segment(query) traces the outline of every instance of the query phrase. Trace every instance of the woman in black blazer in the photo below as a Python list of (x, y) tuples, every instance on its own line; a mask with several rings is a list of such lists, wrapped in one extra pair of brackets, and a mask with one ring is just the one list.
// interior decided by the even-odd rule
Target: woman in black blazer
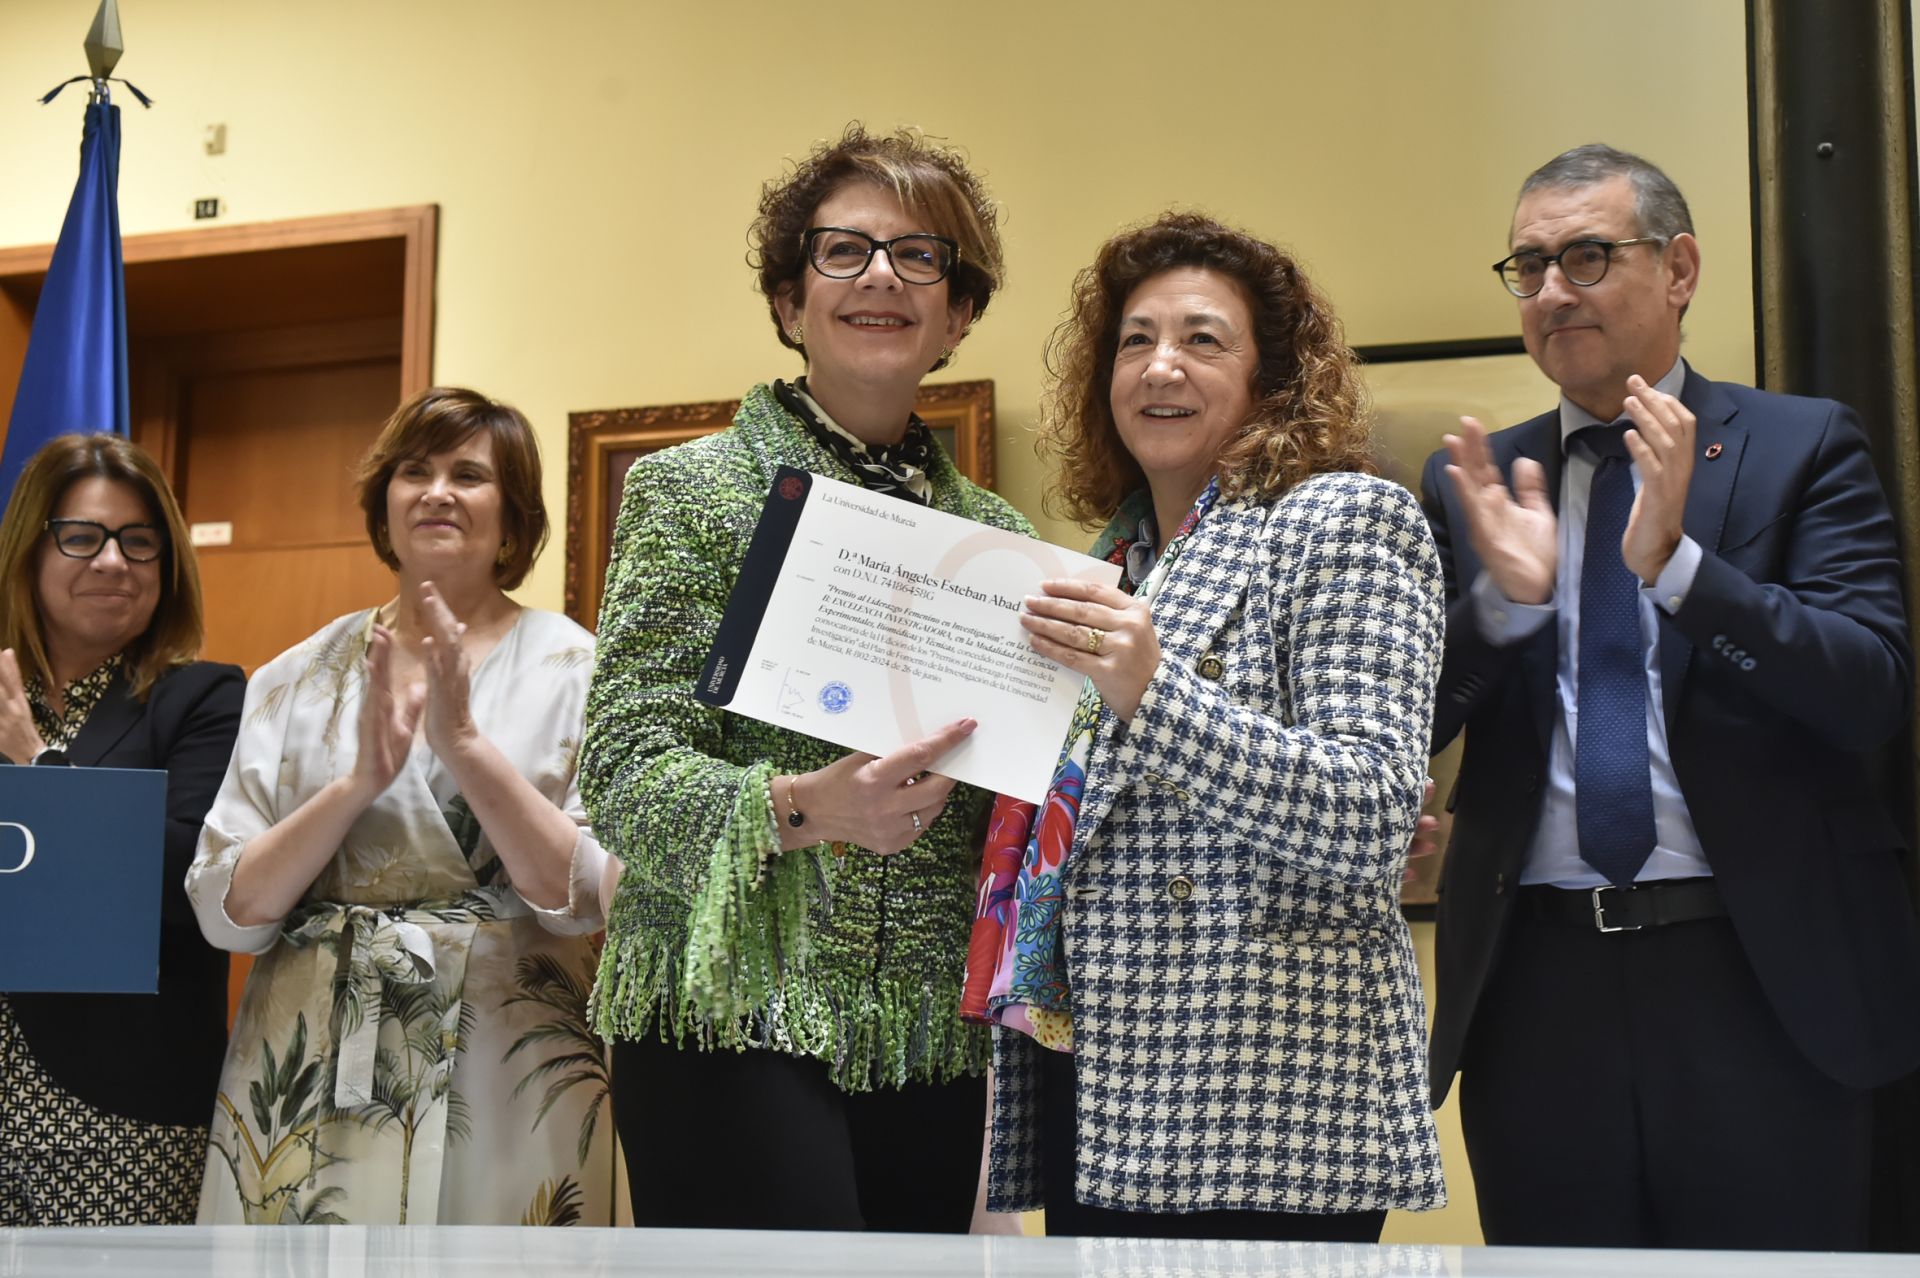
[[(0, 994), (0, 1226), (192, 1223), (197, 1205), (213, 1098), (225, 1041), (226, 955), (204, 945), (182, 886), (204, 816), (223, 777), (239, 725), (244, 683), (238, 667), (195, 661), (203, 636), (198, 573), (180, 510), (158, 466), (143, 450), (114, 435), (69, 435), (54, 439), (27, 463), (0, 524), (0, 753), (16, 765), (165, 769), (168, 781), (158, 995)], [(74, 901), (74, 926), (86, 926), (87, 902)]]

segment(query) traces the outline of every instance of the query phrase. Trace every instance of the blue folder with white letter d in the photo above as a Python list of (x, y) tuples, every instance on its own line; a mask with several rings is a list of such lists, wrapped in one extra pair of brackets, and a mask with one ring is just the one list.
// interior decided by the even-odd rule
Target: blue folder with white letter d
[(0, 766), (0, 992), (156, 993), (157, 989), (167, 775), (164, 771), (45, 766)]

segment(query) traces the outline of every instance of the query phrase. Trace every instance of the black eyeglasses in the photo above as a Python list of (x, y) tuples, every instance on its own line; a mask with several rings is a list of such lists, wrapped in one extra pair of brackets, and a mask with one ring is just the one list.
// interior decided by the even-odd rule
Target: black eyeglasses
[(1667, 244), (1666, 237), (1641, 237), (1616, 241), (1585, 239), (1570, 243), (1557, 254), (1548, 255), (1532, 250), (1516, 253), (1493, 265), (1509, 292), (1520, 298), (1533, 297), (1544, 287), (1548, 267), (1558, 262), (1568, 283), (1589, 288), (1606, 276), (1614, 250), (1640, 244)]
[(152, 562), (163, 553), (165, 542), (164, 534), (154, 525), (137, 523), (110, 530), (95, 521), (71, 519), (51, 519), (43, 527), (51, 533), (54, 546), (63, 556), (90, 561), (99, 554), (109, 540), (117, 541), (124, 560), (137, 563)]
[(875, 251), (886, 250), (895, 275), (906, 283), (931, 286), (947, 276), (961, 256), (956, 240), (929, 233), (916, 233), (879, 241), (855, 229), (839, 227), (811, 227), (803, 233), (803, 249), (814, 270), (830, 279), (856, 279), (868, 269)]

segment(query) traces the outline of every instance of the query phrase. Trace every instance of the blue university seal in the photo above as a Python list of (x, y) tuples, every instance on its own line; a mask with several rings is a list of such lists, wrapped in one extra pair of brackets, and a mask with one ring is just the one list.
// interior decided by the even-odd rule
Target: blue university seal
[(843, 713), (852, 704), (853, 692), (846, 683), (836, 680), (827, 682), (821, 689), (818, 697), (820, 705), (826, 713), (835, 715)]

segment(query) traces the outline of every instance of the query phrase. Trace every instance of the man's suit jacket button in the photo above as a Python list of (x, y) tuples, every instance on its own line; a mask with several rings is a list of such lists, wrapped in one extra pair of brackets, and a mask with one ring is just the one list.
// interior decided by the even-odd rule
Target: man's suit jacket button
[(1169, 880), (1167, 887), (1168, 897), (1177, 902), (1185, 902), (1192, 897), (1194, 890), (1194, 884), (1190, 877), (1183, 875), (1178, 875)]
[(1494, 893), (1497, 895), (1504, 894), (1507, 884), (1507, 877), (1504, 872), (1497, 872), (1494, 878)]
[(1220, 680), (1224, 672), (1224, 664), (1218, 656), (1208, 655), (1201, 658), (1197, 664), (1197, 672), (1201, 678), (1213, 682)]

